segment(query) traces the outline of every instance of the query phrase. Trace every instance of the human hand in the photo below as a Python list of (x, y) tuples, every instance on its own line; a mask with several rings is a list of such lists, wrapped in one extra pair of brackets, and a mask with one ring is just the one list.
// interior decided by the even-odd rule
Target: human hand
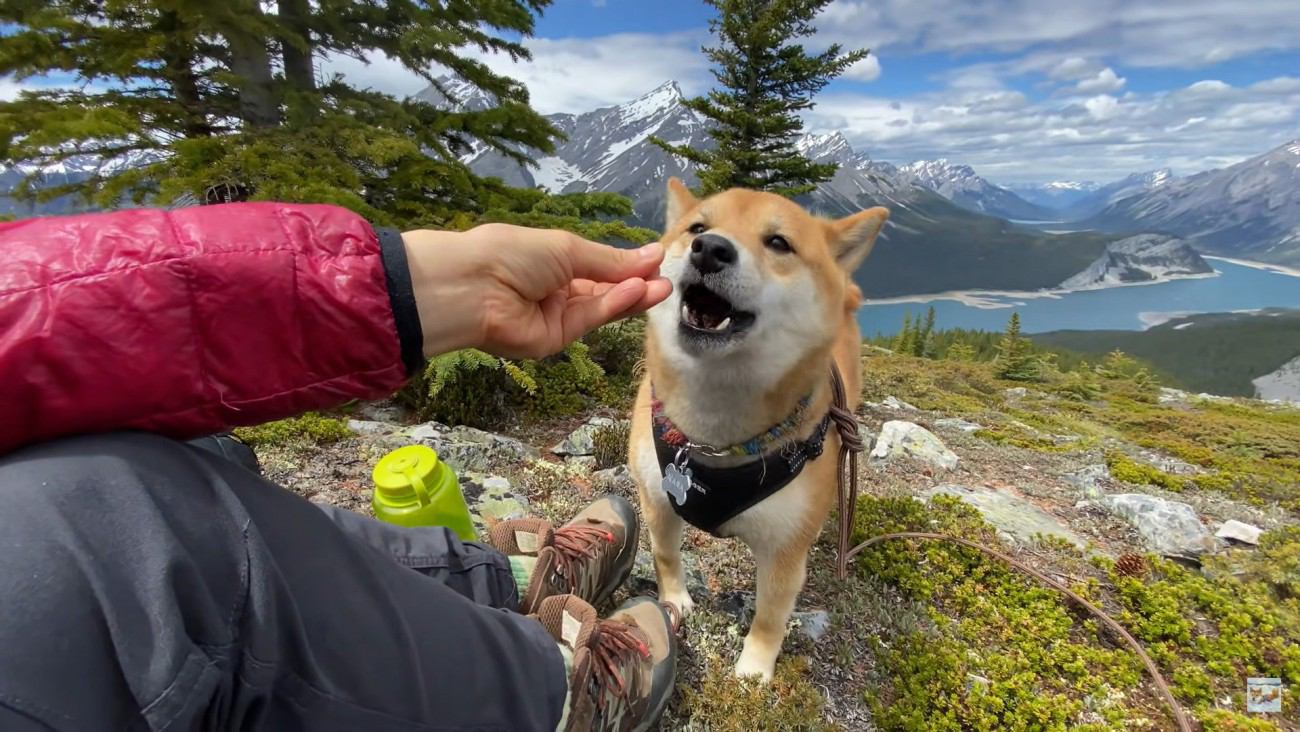
[(470, 346), (508, 358), (538, 358), (560, 352), (565, 346), (596, 327), (644, 311), (664, 300), (671, 293), (671, 284), (657, 273), (663, 258), (663, 247), (656, 243), (630, 251), (589, 241), (565, 231), (535, 229), (504, 224), (486, 224), (465, 232), (418, 230), (403, 234), (427, 357)]

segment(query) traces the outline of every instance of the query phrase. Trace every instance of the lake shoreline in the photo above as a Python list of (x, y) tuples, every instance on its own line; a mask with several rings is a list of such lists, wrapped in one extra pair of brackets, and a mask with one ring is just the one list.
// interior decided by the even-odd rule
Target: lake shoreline
[[(996, 309), (1023, 306), (1024, 302), (1000, 302), (993, 298), (1020, 299), (1026, 300), (1048, 298), (1058, 299), (1062, 296), (1082, 292), (1091, 292), (1143, 286), (1148, 286), (1187, 280), (1208, 279), (1222, 276), (1218, 270), (1211, 272), (1157, 277), (1146, 281), (1109, 284), (1075, 288), (1046, 288), (1032, 291), (1002, 290), (962, 290), (874, 299), (866, 298), (862, 306), (902, 304), (921, 304), (942, 300), (954, 301), (970, 307), (985, 309)], [(1234, 264), (1296, 277), (1300, 277), (1300, 270), (1282, 271), (1286, 269), (1270, 265), (1223, 259)]]
[(1171, 318), (1210, 313), (1252, 311), (1264, 309), (1300, 310), (1299, 272), (1255, 261), (1247, 265), (1219, 258), (1210, 262), (1216, 273), (1182, 276), (1102, 288), (1091, 287), (1072, 290), (1002, 291), (957, 291), (868, 300), (858, 312), (857, 319), (863, 333), (894, 335), (905, 318), (924, 318), (929, 307), (936, 310), (938, 327), (990, 331), (1002, 330), (1011, 311), (1019, 313), (1025, 334), (1062, 330), (1145, 330)]

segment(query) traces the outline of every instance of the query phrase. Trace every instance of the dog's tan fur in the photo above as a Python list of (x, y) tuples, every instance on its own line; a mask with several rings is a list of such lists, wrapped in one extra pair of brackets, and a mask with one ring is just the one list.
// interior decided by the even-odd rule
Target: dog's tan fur
[[(830, 405), (829, 375), (832, 361), (839, 366), (853, 408), (860, 392), (860, 337), (855, 315), (863, 297), (849, 276), (867, 255), (888, 215), (884, 208), (873, 208), (833, 222), (815, 217), (778, 195), (736, 189), (699, 201), (675, 178), (668, 183), (668, 226), (661, 241), (667, 252), (663, 272), (674, 283), (687, 266), (694, 223), (703, 222), (709, 231), (729, 238), (737, 247), (756, 300), (757, 321), (741, 342), (726, 353), (690, 356), (677, 346), (680, 292), (650, 313), (646, 347), (647, 372), (633, 410), (629, 461), (638, 484), (645, 523), (649, 527), (661, 598), (689, 613), (693, 605), (686, 588), (681, 559), (683, 523), (669, 504), (653, 445), (650, 411), (651, 382), (669, 417), (695, 442), (723, 447), (747, 439), (786, 418), (806, 394), (814, 397), (798, 439), (809, 436)], [(736, 667), (737, 674), (771, 678), (795, 601), (804, 583), (808, 554), (836, 500), (837, 437), (832, 429), (820, 458), (809, 463), (790, 485), (722, 526), (721, 534), (741, 538), (750, 548), (757, 564), (757, 612)], [(774, 252), (762, 240), (778, 233), (792, 244), (794, 253)], [(721, 465), (732, 459), (692, 456), (692, 460)]]

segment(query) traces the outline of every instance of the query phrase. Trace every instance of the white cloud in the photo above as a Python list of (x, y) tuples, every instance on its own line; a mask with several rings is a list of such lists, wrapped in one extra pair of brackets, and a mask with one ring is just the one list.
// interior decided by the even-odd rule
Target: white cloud
[(868, 82), (879, 78), (881, 74), (881, 66), (876, 54), (869, 54), (867, 57), (849, 67), (842, 76), (846, 79)]
[(1217, 0), (1095, 0), (1091, 2), (1044, 2), (1040, 0), (991, 0), (974, 4), (966, 0), (836, 0), (824, 13), (821, 26), (826, 35), (851, 47), (862, 44), (896, 53), (938, 51), (956, 53), (1029, 53), (1043, 72), (1059, 69), (1055, 78), (1075, 80), (1098, 70), (1086, 64), (1103, 57), (1126, 66), (1199, 67), (1256, 52), (1300, 47), (1295, 0), (1255, 0), (1230, 4)]
[(1107, 95), (1101, 95), (1090, 98), (1084, 102), (1084, 106), (1093, 117), (1100, 120), (1108, 119), (1115, 116), (1118, 111), (1119, 105), (1119, 101), (1114, 97)]
[(17, 98), (20, 92), (29, 87), (21, 83), (14, 80), (12, 76), (0, 76), (0, 101), (11, 101)]
[(1085, 94), (1108, 93), (1117, 91), (1125, 85), (1126, 79), (1117, 75), (1111, 68), (1107, 67), (1099, 72), (1094, 76), (1082, 79), (1074, 87), (1075, 91)]
[(1072, 80), (1082, 79), (1088, 76), (1096, 66), (1095, 62), (1077, 56), (1073, 56), (1062, 60), (1048, 71), (1048, 76), (1053, 79)]
[[(475, 51), (466, 52), (497, 72), (523, 82), (529, 88), (532, 106), (544, 113), (584, 111), (625, 101), (651, 90), (669, 79), (678, 81), (686, 94), (700, 93), (708, 87), (708, 71), (698, 49), (706, 38), (702, 31), (662, 35), (627, 33), (591, 38), (530, 39), (525, 43), (532, 55), (532, 60), (513, 62), (508, 56)], [(392, 59), (378, 53), (368, 64), (346, 57), (332, 57), (324, 63), (325, 72), (340, 72), (352, 84), (403, 96), (416, 93), (427, 85), (420, 77)]]
[(859, 151), (893, 162), (946, 157), (974, 166), (980, 173), (1000, 182), (1036, 181), (1055, 178), (1109, 181), (1137, 171), (1169, 166), (1184, 174), (1235, 162), (1295, 138), (1300, 127), (1300, 78), (1280, 77), (1241, 87), (1208, 80), (1167, 92), (1132, 92), (1029, 100), (1019, 92), (971, 83), (986, 78), (983, 68), (969, 74), (953, 73), (946, 89), (901, 100), (851, 93), (824, 94), (806, 119), (812, 132), (842, 131)]

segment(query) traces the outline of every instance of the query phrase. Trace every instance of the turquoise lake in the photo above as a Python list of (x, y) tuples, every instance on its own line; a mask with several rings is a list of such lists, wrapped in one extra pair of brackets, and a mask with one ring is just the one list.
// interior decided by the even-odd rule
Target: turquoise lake
[[(858, 314), (863, 335), (893, 334), (900, 330), (904, 315), (923, 316), (932, 304), (936, 311), (936, 326), (942, 329), (958, 328), (1001, 331), (1013, 310), (1020, 313), (1023, 331), (1031, 333), (1066, 329), (1079, 330), (1139, 330), (1182, 314), (1252, 310), (1267, 308), (1300, 308), (1300, 276), (1207, 258), (1219, 276), (1067, 293), (950, 293), (867, 303)], [(979, 299), (979, 308), (956, 298)]]

